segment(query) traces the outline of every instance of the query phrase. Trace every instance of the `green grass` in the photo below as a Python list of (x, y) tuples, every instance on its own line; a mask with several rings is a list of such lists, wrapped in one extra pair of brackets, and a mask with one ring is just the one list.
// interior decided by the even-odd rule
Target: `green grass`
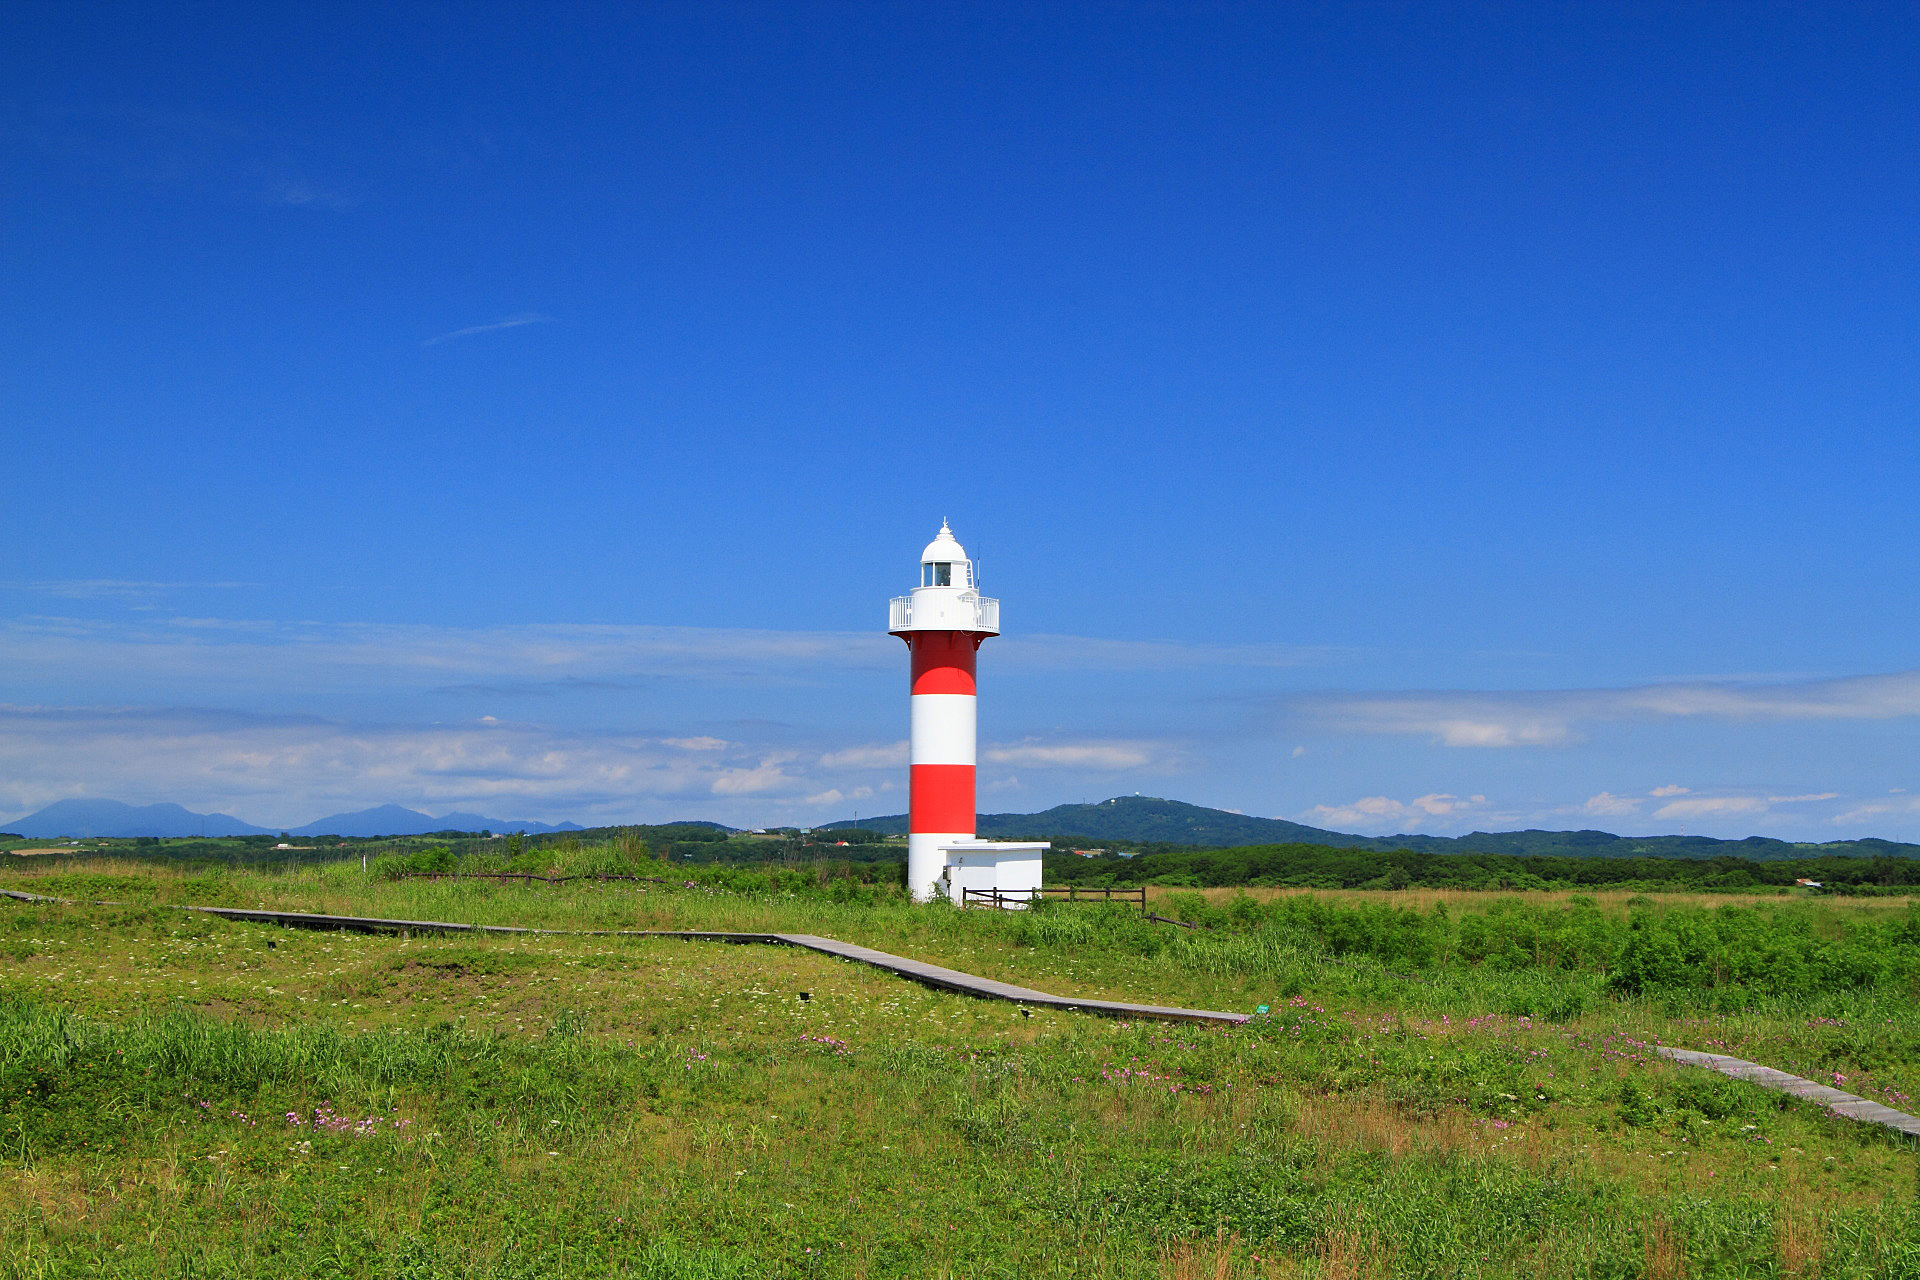
[[(883, 893), (836, 903), (829, 885), (764, 880), (546, 886), (368, 880), (354, 863), (277, 874), (108, 865), (9, 875), (4, 885), (127, 906), (0, 905), (0, 1276), (683, 1277), (728, 1276), (1920, 1276), (1920, 1205), (1912, 1150), (1896, 1135), (1650, 1055), (1653, 1041), (1727, 1050), (1893, 1101), (1920, 1090), (1920, 1023), (1906, 973), (1887, 970), (1804, 989), (1686, 966), (1629, 990), (1616, 980), (1635, 912), (1693, 928), (1697, 908), (1486, 895), (1471, 928), (1451, 902), (1445, 937), (1584, 930), (1585, 949), (1406, 950), (1407, 937), (1439, 937), (1426, 899), (1416, 921), (1379, 915), (1384, 896), (1321, 894), (1315, 912), (1268, 913), (1207, 934), (1145, 926), (1120, 911), (1070, 907), (1015, 917), (910, 907)], [(608, 937), (378, 936), (279, 930), (165, 909), (186, 902), (573, 928), (682, 928), (821, 933), (1061, 993), (1273, 1012), (1237, 1029), (1125, 1022), (969, 1000), (795, 949)], [(1797, 929), (1840, 948), (1903, 926), (1905, 903), (1783, 902), (1762, 926)]]

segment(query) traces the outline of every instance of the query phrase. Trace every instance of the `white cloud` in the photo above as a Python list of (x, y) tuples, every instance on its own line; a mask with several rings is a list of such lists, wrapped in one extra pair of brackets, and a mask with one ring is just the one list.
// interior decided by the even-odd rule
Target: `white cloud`
[(774, 794), (791, 795), (799, 782), (781, 767), (791, 758), (770, 757), (751, 767), (723, 768), (710, 784), (711, 793), (721, 796), (764, 795)]
[[(1697, 795), (1688, 787), (1669, 784), (1650, 789), (1646, 797), (1667, 802), (1650, 811), (1649, 818), (1656, 821), (1674, 822), (1725, 817), (1767, 815), (1776, 805), (1818, 803), (1838, 798), (1839, 793), (1831, 791), (1790, 795), (1763, 795), (1747, 793)], [(1637, 797), (1615, 795), (1604, 791), (1588, 799), (1577, 811), (1593, 815), (1618, 817), (1638, 815), (1645, 801)]]
[(1446, 793), (1431, 793), (1403, 803), (1386, 796), (1366, 797), (1344, 805), (1318, 805), (1297, 819), (1313, 825), (1341, 830), (1374, 828), (1385, 834), (1411, 831), (1423, 825), (1453, 825), (1446, 821), (1485, 807), (1488, 797), (1477, 795), (1464, 798)]
[(1430, 735), (1443, 745), (1457, 747), (1555, 746), (1581, 740), (1580, 725), (1588, 723), (1692, 718), (1737, 721), (1832, 720), (1878, 720), (1920, 715), (1920, 670), (1798, 682), (1693, 682), (1598, 690), (1451, 692), (1447, 691), (1382, 694), (1312, 695), (1293, 700), (1299, 708), (1339, 728), (1362, 732)]
[(853, 801), (871, 798), (875, 793), (873, 788), (862, 786), (843, 791), (839, 788), (834, 788), (805, 797), (803, 802), (810, 805), (839, 805)]
[(1837, 826), (1851, 826), (1881, 822), (1891, 816), (1907, 816), (1920, 814), (1920, 796), (1902, 796), (1901, 798), (1858, 805), (1830, 817), (1828, 821)]
[(1564, 725), (1524, 719), (1504, 722), (1485, 720), (1455, 720), (1438, 722), (1433, 727), (1443, 745), (1453, 747), (1499, 747), (1557, 745), (1571, 740), (1573, 736)]
[(1642, 801), (1637, 798), (1617, 796), (1603, 791), (1587, 799), (1581, 807), (1582, 812), (1598, 816), (1624, 816), (1638, 813)]
[(1754, 796), (1719, 796), (1715, 797), (1696, 797), (1672, 801), (1655, 810), (1651, 815), (1654, 819), (1675, 820), (1743, 814), (1764, 813), (1770, 806), (1765, 798)]

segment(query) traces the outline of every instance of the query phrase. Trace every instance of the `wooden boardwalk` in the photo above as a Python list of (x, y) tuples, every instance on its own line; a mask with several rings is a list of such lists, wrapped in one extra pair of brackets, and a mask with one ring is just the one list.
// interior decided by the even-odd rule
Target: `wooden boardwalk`
[(1056, 1008), (1096, 1013), (1109, 1016), (1238, 1025), (1249, 1020), (1244, 1014), (1057, 996), (814, 935), (784, 934), (772, 936), (779, 942), (885, 970), (924, 984), (983, 998), (1011, 1001), (1026, 1006)]
[[(635, 930), (563, 930), (231, 908), (184, 906), (178, 908), (245, 922), (273, 924), (288, 927), (390, 933), (466, 933), (531, 935), (656, 937), (687, 940), (791, 946), (878, 968), (923, 984), (981, 998), (1010, 1001), (1021, 1005), (1087, 1012), (1115, 1017), (1239, 1025), (1249, 1018), (1244, 1014), (1058, 996), (815, 935), (769, 933)], [(1, 891), (5, 896), (25, 901), (58, 902), (66, 900), (13, 891)]]
[[(376, 932), (649, 937), (794, 947), (877, 968), (930, 986), (981, 998), (1006, 1001), (1025, 1006), (1087, 1012), (1106, 1016), (1233, 1025), (1249, 1021), (1245, 1014), (1058, 996), (815, 935), (774, 933), (634, 930), (566, 930), (180, 905), (176, 908), (239, 921), (303, 928)], [(1658, 1045), (1655, 1051), (1669, 1060), (1706, 1069), (1816, 1103), (1841, 1116), (1920, 1137), (1920, 1118), (1855, 1095), (1735, 1057)], [(28, 902), (59, 903), (70, 900), (2, 889), (0, 896)]]
[(1882, 1125), (1910, 1135), (1920, 1136), (1920, 1118), (1846, 1092), (1735, 1057), (1657, 1045), (1655, 1050), (1665, 1058), (1687, 1065), (1703, 1067), (1731, 1077), (1817, 1103), (1837, 1114), (1862, 1122)]

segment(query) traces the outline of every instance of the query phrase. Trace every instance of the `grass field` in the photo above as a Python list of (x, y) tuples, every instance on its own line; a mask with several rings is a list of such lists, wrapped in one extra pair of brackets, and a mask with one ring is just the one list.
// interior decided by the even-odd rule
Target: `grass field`
[[(1920, 919), (1907, 901), (1629, 899), (1537, 894), (1336, 893), (1162, 898), (1217, 927), (1194, 932), (1142, 924), (1123, 909), (1067, 905), (1017, 916), (921, 907), (803, 875), (677, 874), (671, 884), (514, 885), (369, 879), (356, 863), (295, 870), (185, 873), (149, 864), (8, 868), (0, 886), (123, 905), (0, 904), (0, 1274), (11, 1276), (695, 1277), (768, 1276), (1920, 1276), (1920, 1193), (1913, 1150), (1896, 1135), (1651, 1055), (1654, 1042), (1732, 1052), (1901, 1106), (1920, 1091), (1920, 969), (1909, 962)], [(972, 1000), (794, 949), (606, 937), (372, 936), (272, 929), (168, 910), (180, 902), (574, 928), (677, 928), (815, 932), (1055, 992), (1268, 1013), (1239, 1029), (1122, 1022)]]

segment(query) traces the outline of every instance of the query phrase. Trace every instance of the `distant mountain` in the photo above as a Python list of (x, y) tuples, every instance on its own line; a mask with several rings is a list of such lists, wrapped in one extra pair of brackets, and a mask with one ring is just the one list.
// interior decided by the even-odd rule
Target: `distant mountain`
[(453, 812), (437, 818), (401, 806), (388, 804), (365, 810), (332, 815), (289, 830), (289, 835), (301, 837), (332, 835), (347, 837), (368, 837), (424, 834), (446, 830), (545, 833), (584, 830), (579, 825), (569, 822), (553, 825), (527, 821), (508, 821), (462, 812)]
[[(1092, 804), (1069, 804), (1030, 814), (982, 814), (977, 821), (977, 835), (994, 839), (1065, 837), (1220, 848), (1291, 843), (1337, 847), (1441, 853), (1487, 853), (1584, 857), (1661, 857), (1693, 859), (1720, 857), (1771, 860), (1832, 855), (1920, 857), (1920, 845), (1869, 839), (1810, 844), (1756, 837), (1734, 840), (1679, 836), (1624, 837), (1593, 830), (1563, 831), (1476, 832), (1458, 837), (1411, 835), (1368, 837), (1330, 831), (1279, 819), (1255, 817), (1158, 798), (1127, 796)], [(828, 824), (825, 829), (853, 827), (895, 835), (908, 830), (905, 814)]]
[[(1094, 804), (1066, 804), (1033, 814), (982, 814), (977, 817), (976, 833), (983, 838), (1010, 839), (1025, 837), (1060, 836), (1218, 847), (1287, 843), (1303, 843), (1350, 847), (1375, 847), (1369, 837), (1337, 833), (1281, 819), (1256, 817), (1159, 798), (1125, 796)], [(829, 824), (833, 827), (853, 827), (891, 834), (907, 832), (905, 814)]]
[(568, 820), (554, 825), (527, 820), (510, 820), (491, 818), (464, 812), (451, 812), (439, 818), (437, 830), (451, 829), (471, 831), (485, 830), (510, 833), (521, 832), (531, 834), (585, 831), (585, 827)]
[(73, 800), (59, 801), (35, 813), (6, 823), (8, 830), (33, 839), (64, 837), (206, 837), (275, 834), (284, 829), (297, 838), (318, 835), (377, 836), (422, 834), (445, 830), (547, 833), (584, 830), (570, 821), (557, 824), (495, 819), (458, 811), (438, 818), (395, 805), (330, 816), (297, 828), (273, 828), (256, 826), (225, 814), (198, 814), (170, 802), (137, 807), (113, 800)]
[(9, 829), (29, 838), (78, 837), (130, 838), (140, 836), (186, 837), (272, 834), (267, 830), (225, 814), (198, 814), (170, 802), (137, 807), (114, 800), (74, 799), (57, 802), (32, 814), (6, 823)]

